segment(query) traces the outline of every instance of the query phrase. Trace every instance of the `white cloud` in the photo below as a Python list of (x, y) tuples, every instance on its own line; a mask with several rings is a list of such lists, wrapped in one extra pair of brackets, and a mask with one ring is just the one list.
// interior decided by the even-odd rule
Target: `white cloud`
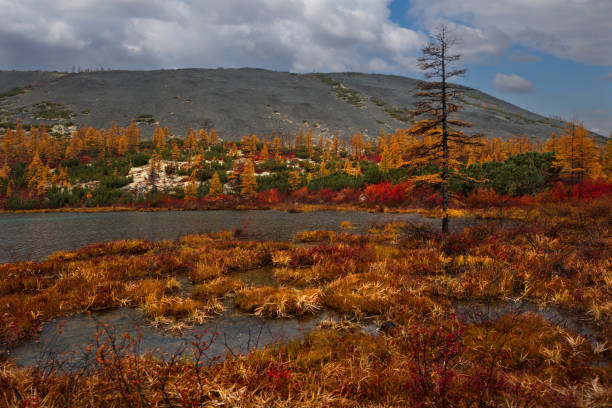
[(0, 53), (3, 57), (0, 67), (12, 69), (40, 68), (63, 69), (74, 64), (118, 68), (203, 67), (234, 67), (251, 66), (305, 72), (314, 71), (376, 71), (390, 73), (406, 73), (415, 70), (414, 61), (427, 37), (423, 32), (404, 28), (390, 21), (389, 0), (135, 0), (62, 0), (47, 2), (42, 9), (39, 0), (0, 0), (0, 4), (6, 24), (0, 25)]
[(481, 0), (412, 0), (410, 13), (426, 26), (433, 27), (443, 21), (457, 22), (459, 27), (466, 27), (478, 30), (479, 34), (464, 43), (466, 49), (475, 52), (492, 52), (483, 47), (483, 43), (497, 52), (504, 49), (510, 42), (518, 44), (530, 49), (547, 53), (558, 57), (595, 65), (612, 65), (612, 53), (606, 51), (610, 49), (609, 41), (612, 36), (612, 25), (609, 20), (612, 15), (612, 0), (505, 0), (501, 1)]
[(515, 74), (511, 75), (508, 75), (497, 73), (492, 81), (492, 85), (500, 91), (506, 93), (534, 93), (536, 90), (534, 85), (528, 80), (522, 77)]
[(388, 64), (383, 60), (379, 58), (373, 58), (373, 59), (369, 61), (368, 66), (369, 69), (374, 72), (384, 72), (388, 70)]

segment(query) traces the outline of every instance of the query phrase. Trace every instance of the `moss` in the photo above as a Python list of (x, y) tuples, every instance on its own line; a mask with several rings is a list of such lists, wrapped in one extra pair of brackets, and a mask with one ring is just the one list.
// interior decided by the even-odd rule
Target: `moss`
[(340, 82), (335, 80), (330, 77), (323, 74), (313, 74), (314, 77), (317, 78), (332, 87), (336, 94), (337, 98), (343, 100), (348, 103), (356, 107), (364, 107), (363, 102), (358, 91), (346, 87)]
[(4, 92), (0, 93), (0, 99), (2, 99), (19, 95), (25, 93), (29, 87), (19, 88), (20, 87), (15, 87)]
[(386, 105), (386, 102), (376, 97), (371, 97), (370, 100), (372, 102), (377, 105), (377, 106), (382, 107)]
[(72, 118), (74, 114), (71, 110), (64, 108), (61, 104), (54, 102), (47, 101), (43, 101), (32, 105), (35, 110), (34, 115), (35, 113), (36, 118), (48, 120), (67, 120)]
[(137, 123), (145, 123), (152, 124), (156, 123), (156, 121), (151, 114), (142, 114), (137, 117), (133, 120)]
[(384, 109), (385, 111), (390, 117), (403, 122), (414, 122), (412, 115), (411, 115), (406, 111), (408, 110), (397, 108), (389, 108), (385, 107)]

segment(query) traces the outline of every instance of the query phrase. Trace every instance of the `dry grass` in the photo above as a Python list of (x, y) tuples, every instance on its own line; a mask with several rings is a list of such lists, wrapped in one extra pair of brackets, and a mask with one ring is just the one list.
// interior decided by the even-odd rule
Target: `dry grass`
[(235, 293), (240, 290), (245, 286), (243, 282), (239, 280), (223, 276), (203, 284), (195, 285), (193, 292), (193, 297), (197, 299), (206, 300), (224, 297)]
[(382, 314), (386, 313), (394, 302), (394, 297), (398, 294), (398, 290), (392, 287), (383, 280), (372, 279), (371, 274), (353, 274), (337, 280), (328, 285), (325, 291), (324, 301), (327, 306), (344, 314), (349, 314), (357, 316)]
[(277, 318), (283, 318), (317, 313), (322, 307), (321, 301), (322, 293), (320, 289), (306, 289), (302, 290), (282, 287), (278, 288), (266, 287), (246, 288), (236, 294), (236, 306), (243, 310), (256, 315)]
[[(141, 308), (151, 323), (177, 331), (220, 313), (222, 296), (235, 296), (236, 307), (262, 317), (275, 318), (313, 314), (325, 308), (339, 312), (340, 322), (325, 322), (303, 340), (278, 344), (205, 367), (178, 357), (173, 364), (150, 357), (96, 355), (94, 371), (79, 376), (41, 368), (19, 368), (9, 362), (0, 363), (0, 406), (42, 407), (85, 406), (115, 407), (224, 406), (350, 407), (409, 406), (603, 407), (612, 405), (612, 246), (609, 201), (596, 201), (579, 205), (541, 206), (513, 213), (513, 217), (527, 222), (503, 229), (492, 225), (472, 228), (445, 236), (400, 224), (378, 227), (363, 236), (325, 232), (302, 233), (295, 239), (327, 243), (309, 248), (294, 248), (289, 244), (242, 242), (227, 234), (186, 237), (176, 242), (125, 241), (89, 246), (78, 251), (58, 253), (43, 262), (0, 265), (0, 332), (3, 344), (19, 343), (36, 335), (37, 328), (46, 320), (87, 310), (125, 306)], [(586, 324), (596, 335), (566, 327), (533, 307), (531, 312), (463, 315), (455, 306), (475, 301), (496, 306), (519, 302), (545, 306)], [(296, 287), (247, 287), (230, 273), (274, 264), (276, 280)], [(394, 323), (389, 330), (373, 337), (358, 329), (355, 321), (366, 315)], [(195, 286), (192, 294), (183, 294), (179, 284), (187, 273)]]

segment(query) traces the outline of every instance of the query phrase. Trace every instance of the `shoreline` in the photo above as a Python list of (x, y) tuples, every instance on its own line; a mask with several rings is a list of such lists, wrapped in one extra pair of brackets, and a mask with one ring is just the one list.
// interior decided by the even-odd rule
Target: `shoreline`
[(158, 207), (139, 208), (119, 206), (91, 207), (71, 207), (21, 210), (0, 210), (0, 214), (61, 213), (87, 213), (110, 212), (141, 212), (196, 211), (266, 211), (273, 210), (291, 213), (296, 212), (339, 211), (343, 212), (392, 213), (396, 214), (425, 213), (432, 210), (419, 208), (384, 208), (382, 211), (374, 208), (369, 208), (353, 206), (335, 206), (315, 204), (304, 204), (296, 207), (280, 206), (249, 206), (241, 205), (224, 208), (223, 207), (203, 208)]
[[(255, 206), (239, 205), (228, 207), (193, 208), (173, 207), (159, 207), (139, 208), (119, 206), (99, 207), (71, 207), (51, 209), (7, 210), (0, 210), (0, 215), (11, 214), (39, 214), (70, 213), (77, 214), (121, 212), (195, 212), (218, 211), (276, 211), (290, 213), (324, 212), (328, 211), (366, 213), (397, 214), (417, 214), (424, 218), (437, 219), (443, 219), (443, 214), (441, 208), (373, 208), (345, 205), (311, 204), (301, 204), (296, 206), (277, 205), (263, 206)], [(532, 209), (514, 206), (506, 207), (484, 208), (449, 209), (448, 214), (451, 220), (455, 218), (469, 218), (485, 220), (506, 220), (523, 221), (532, 217)]]

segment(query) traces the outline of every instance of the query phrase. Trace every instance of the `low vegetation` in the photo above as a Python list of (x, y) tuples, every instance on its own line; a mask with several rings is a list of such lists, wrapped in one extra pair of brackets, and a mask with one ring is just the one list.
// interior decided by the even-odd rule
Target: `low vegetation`
[[(391, 134), (381, 133), (376, 141), (355, 134), (349, 141), (321, 136), (316, 140), (312, 130), (301, 131), (293, 137), (272, 135), (266, 140), (253, 135), (245, 136), (240, 143), (222, 142), (214, 129), (190, 130), (184, 140), (171, 135), (167, 128), (155, 127), (152, 140), (142, 140), (137, 121), (155, 121), (150, 115), (144, 114), (125, 129), (112, 125), (109, 129), (81, 128), (69, 136), (51, 134), (42, 126), (8, 128), (0, 139), (0, 208), (10, 211), (112, 207), (138, 209), (278, 208), (284, 210), (301, 210), (320, 208), (347, 208), (374, 211), (430, 211), (440, 207), (442, 200), (441, 165), (438, 159), (421, 157), (417, 153), (433, 143), (431, 136), (415, 134), (411, 129), (400, 129)], [(612, 141), (604, 146), (596, 145), (582, 126), (571, 124), (561, 136), (553, 135), (544, 145), (521, 135), (506, 139), (482, 139), (480, 143), (453, 146), (453, 167), (449, 172), (450, 210), (485, 207), (527, 207), (538, 202), (590, 199), (612, 193)]]
[[(0, 265), (0, 337), (5, 351), (36, 336), (41, 325), (50, 318), (114, 307), (140, 308), (152, 326), (177, 332), (211, 318), (232, 305), (262, 318), (281, 319), (329, 311), (339, 314), (340, 322), (326, 322), (302, 339), (272, 345), (243, 355), (229, 355), (222, 361), (207, 354), (210, 339), (195, 339), (186, 355), (160, 356), (139, 354), (138, 339), (110, 336), (92, 343), (87, 371), (65, 371), (68, 356), (36, 367), (18, 367), (5, 353), (0, 367), (0, 401), (7, 406), (307, 406), (436, 406), (494, 406), (601, 407), (612, 404), (612, 280), (611, 203), (606, 197), (571, 203), (533, 203), (527, 211), (514, 212), (515, 223), (504, 227), (494, 222), (447, 235), (400, 223), (376, 226), (364, 235), (353, 235), (347, 225), (344, 232), (312, 231), (298, 234), (293, 241), (315, 243), (308, 248), (289, 243), (264, 243), (239, 241), (229, 232), (185, 237), (175, 241), (122, 241), (92, 245), (76, 251), (56, 253), (43, 261)], [(236, 277), (240, 271), (272, 267), (279, 286), (250, 286)], [(573, 320), (586, 322), (591, 329), (585, 333), (537, 309), (555, 310)], [(375, 317), (382, 330), (377, 334), (366, 334), (358, 324)], [(528, 312), (510, 308), (519, 301), (533, 306)]]
[(318, 79), (332, 87), (336, 94), (337, 98), (343, 100), (348, 103), (356, 107), (363, 107), (363, 102), (361, 98), (360, 93), (356, 90), (345, 87), (341, 82), (337, 81), (330, 77), (326, 75), (322, 74), (313, 74), (314, 77)]

